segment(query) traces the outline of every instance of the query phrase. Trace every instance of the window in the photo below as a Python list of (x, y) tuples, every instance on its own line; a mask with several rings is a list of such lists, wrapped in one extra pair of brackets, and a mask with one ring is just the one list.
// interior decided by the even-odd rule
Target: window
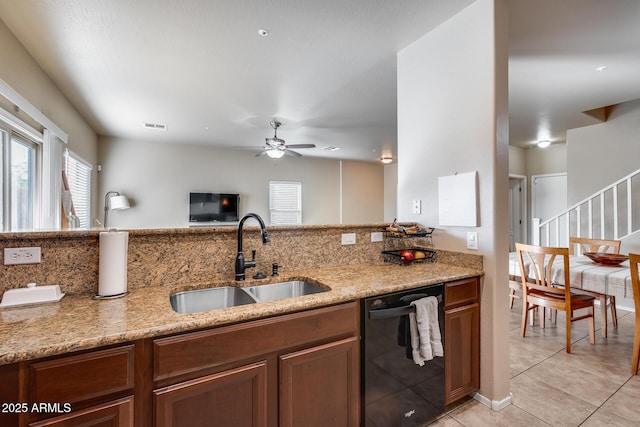
[(9, 130), (0, 130), (0, 140), (2, 144), (2, 168), (5, 179), (2, 188), (2, 202), (1, 223), (3, 231), (16, 230), (30, 230), (34, 228), (37, 203), (36, 197), (37, 193), (36, 188), (38, 177), (37, 173), (38, 149), (38, 144)]
[(72, 199), (75, 215), (78, 219), (77, 227), (84, 228), (90, 228), (91, 224), (91, 180), (92, 166), (74, 153), (66, 149), (65, 156), (64, 168)]
[(269, 181), (269, 188), (270, 225), (301, 225), (301, 220), (302, 209), (301, 200), (301, 182), (281, 181)]

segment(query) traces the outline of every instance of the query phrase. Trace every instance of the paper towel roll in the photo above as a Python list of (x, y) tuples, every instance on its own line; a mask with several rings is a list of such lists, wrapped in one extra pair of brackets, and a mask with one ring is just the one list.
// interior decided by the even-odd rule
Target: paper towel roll
[(99, 238), (99, 271), (98, 296), (103, 297), (113, 296), (126, 293), (127, 291), (127, 263), (128, 241), (128, 232), (108, 231), (110, 232), (101, 232)]

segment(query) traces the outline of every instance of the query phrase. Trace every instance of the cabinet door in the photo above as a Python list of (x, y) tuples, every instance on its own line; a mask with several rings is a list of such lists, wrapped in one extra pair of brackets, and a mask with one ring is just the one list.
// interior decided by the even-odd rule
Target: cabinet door
[(480, 342), (479, 323), (479, 304), (475, 303), (446, 311), (445, 312), (445, 403), (448, 404), (470, 393), (479, 389), (480, 356), (479, 349)]
[(133, 416), (134, 412), (133, 397), (129, 397), (84, 409), (80, 411), (70, 413), (50, 419), (29, 424), (30, 427), (99, 427), (134, 427)]
[(359, 426), (359, 341), (357, 337), (350, 338), (284, 355), (280, 357), (280, 427), (298, 426), (313, 427), (313, 426), (324, 427)]
[(155, 426), (177, 426), (194, 427), (217, 426), (250, 427), (266, 426), (267, 396), (267, 363), (264, 361), (244, 366), (170, 386), (154, 391)]

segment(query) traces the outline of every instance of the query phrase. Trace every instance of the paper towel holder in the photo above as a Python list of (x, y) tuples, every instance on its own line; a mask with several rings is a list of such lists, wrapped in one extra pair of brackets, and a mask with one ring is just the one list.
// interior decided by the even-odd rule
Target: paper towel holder
[(107, 221), (108, 219), (108, 210), (120, 210), (129, 209), (130, 205), (127, 197), (123, 195), (116, 191), (108, 191), (105, 196), (104, 204), (104, 208), (103, 227), (106, 228), (108, 227)]

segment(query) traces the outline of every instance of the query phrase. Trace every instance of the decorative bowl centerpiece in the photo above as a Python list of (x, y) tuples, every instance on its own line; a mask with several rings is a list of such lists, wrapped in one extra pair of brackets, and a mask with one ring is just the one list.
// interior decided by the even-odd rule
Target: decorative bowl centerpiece
[(584, 252), (584, 255), (591, 259), (595, 263), (605, 265), (615, 266), (629, 259), (628, 255), (608, 253), (602, 252)]

